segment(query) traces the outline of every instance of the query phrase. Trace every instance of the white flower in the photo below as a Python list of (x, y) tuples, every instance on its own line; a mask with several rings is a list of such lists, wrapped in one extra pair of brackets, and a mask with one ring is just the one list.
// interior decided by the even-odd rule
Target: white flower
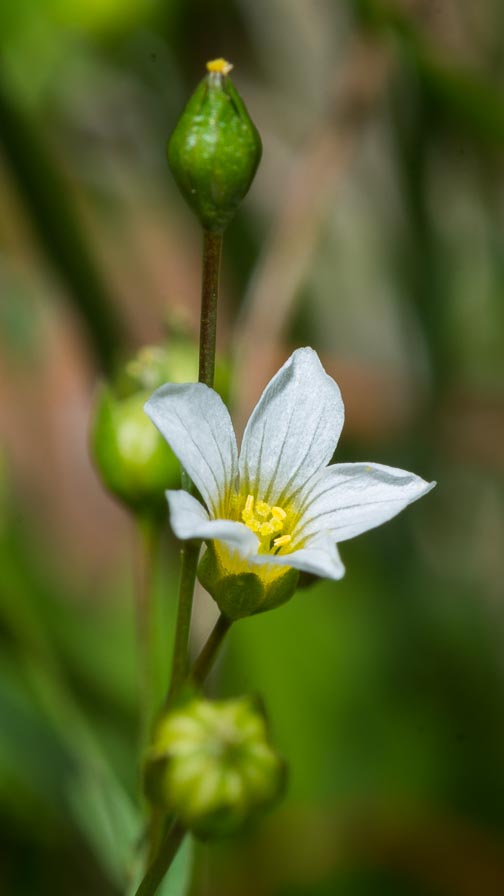
[[(179, 539), (202, 539), (208, 544), (221, 581), (252, 573), (261, 580), (264, 591), (254, 612), (273, 605), (268, 597), (268, 586), (277, 585), (289, 570), (303, 571), (334, 580), (345, 575), (336, 545), (392, 518), (435, 486), (411, 473), (379, 464), (363, 463), (327, 465), (336, 447), (343, 425), (344, 409), (339, 387), (325, 372), (316, 353), (308, 347), (297, 350), (268, 384), (251, 416), (245, 430), (239, 454), (228, 410), (217, 393), (203, 384), (168, 384), (157, 389), (144, 408), (170, 446), (198, 489), (205, 505), (185, 491), (167, 491), (173, 531)], [(218, 601), (217, 585), (210, 591)], [(274, 605), (287, 598), (276, 595)]]

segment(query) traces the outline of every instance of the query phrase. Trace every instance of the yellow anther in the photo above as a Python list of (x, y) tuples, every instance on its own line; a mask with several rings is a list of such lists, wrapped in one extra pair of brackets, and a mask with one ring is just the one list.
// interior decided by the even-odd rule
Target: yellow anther
[(271, 508), (266, 502), (262, 501), (257, 501), (255, 507), (255, 511), (258, 516), (265, 518), (271, 514)]
[(274, 528), (272, 522), (265, 522), (260, 525), (259, 530), (261, 537), (270, 536), (274, 533)]
[(253, 519), (254, 513), (254, 498), (252, 495), (248, 495), (245, 505), (244, 509), (242, 512), (242, 517), (243, 521), (247, 523)]
[(279, 535), (283, 531), (287, 514), (281, 507), (275, 506), (271, 507), (267, 502), (255, 499), (253, 495), (248, 494), (241, 515), (241, 520), (261, 539), (260, 552), (268, 552), (275, 548), (279, 548), (291, 542), (291, 535)]
[(292, 539), (292, 536), (288, 534), (279, 537), (275, 539), (274, 539), (273, 543), (274, 547), (281, 547), (287, 544), (289, 544)]
[(206, 63), (206, 67), (209, 72), (213, 72), (225, 75), (229, 74), (233, 68), (233, 65), (226, 60), (222, 58), (217, 58)]

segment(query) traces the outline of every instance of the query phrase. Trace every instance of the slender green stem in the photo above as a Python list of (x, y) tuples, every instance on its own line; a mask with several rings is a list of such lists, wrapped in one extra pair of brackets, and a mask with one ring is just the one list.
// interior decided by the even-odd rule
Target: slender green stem
[(220, 265), (223, 235), (204, 231), (203, 238), (203, 262), (200, 330), (199, 381), (213, 388), (214, 381), (217, 313)]
[[(134, 896), (153, 896), (169, 868), (182, 842), (185, 832), (184, 828), (175, 821), (171, 826), (157, 849), (155, 845), (155, 837), (151, 841), (151, 854), (156, 853), (151, 860), (143, 881)], [(217, 656), (225, 636), (232, 625), (232, 621), (221, 613), (207, 641), (194, 664), (190, 677), (195, 684), (201, 685), (208, 675)], [(159, 816), (156, 820), (155, 830), (157, 830), (160, 819)]]
[[(214, 380), (217, 314), (220, 263), (222, 248), (222, 235), (203, 231), (203, 255), (199, 367), (199, 381), (212, 388)], [(200, 545), (189, 541), (182, 549), (182, 554), (178, 609), (170, 686), (167, 702), (177, 693), (186, 678), (188, 661), (187, 656), (195, 579)]]
[(141, 883), (136, 892), (135, 896), (154, 896), (171, 864), (186, 834), (185, 830), (176, 820), (165, 835), (155, 858), (149, 867)]
[[(212, 388), (214, 383), (219, 277), (222, 248), (222, 235), (203, 231), (203, 257), (199, 365), (199, 382)], [(182, 549), (181, 570), (177, 616), (170, 685), (165, 706), (169, 705), (188, 678), (188, 649), (194, 590), (200, 547), (200, 542), (185, 542)], [(184, 835), (183, 829), (175, 822), (160, 845), (140, 887), (136, 896), (150, 896), (155, 893), (179, 847)], [(201, 675), (210, 665), (225, 632), (215, 636), (215, 646), (208, 650), (208, 658), (205, 654)], [(192, 492), (192, 486), (184, 470), (182, 476), (183, 486)], [(151, 837), (151, 850), (156, 847)]]
[(152, 519), (139, 519), (138, 524), (140, 550), (138, 580), (136, 592), (136, 606), (140, 675), (140, 744), (141, 752), (148, 745), (154, 710), (155, 648), (154, 633), (154, 598), (153, 591), (160, 530)]
[(191, 674), (191, 681), (200, 686), (203, 683), (210, 671), (215, 661), (225, 636), (231, 626), (232, 620), (221, 613), (206, 643), (202, 649), (194, 664)]
[(182, 549), (182, 554), (177, 617), (170, 687), (167, 699), (168, 704), (183, 684), (187, 676), (188, 666), (188, 647), (194, 588), (200, 547), (200, 542), (187, 542)]

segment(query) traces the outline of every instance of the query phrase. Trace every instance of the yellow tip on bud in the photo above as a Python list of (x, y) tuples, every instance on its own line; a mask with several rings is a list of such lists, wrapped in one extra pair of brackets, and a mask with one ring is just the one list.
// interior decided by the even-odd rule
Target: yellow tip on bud
[(218, 73), (223, 75), (227, 75), (233, 70), (233, 65), (224, 59), (222, 58), (217, 58), (206, 63), (206, 67), (209, 72)]

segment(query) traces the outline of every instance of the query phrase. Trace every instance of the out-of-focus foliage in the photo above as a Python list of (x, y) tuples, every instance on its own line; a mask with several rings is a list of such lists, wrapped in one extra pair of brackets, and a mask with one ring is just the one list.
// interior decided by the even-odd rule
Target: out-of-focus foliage
[[(348, 574), (340, 584), (316, 584), (273, 613), (236, 622), (212, 686), (226, 696), (259, 691), (265, 699), (275, 742), (291, 766), (286, 803), (247, 834), (219, 845), (199, 846), (191, 896), (340, 896), (448, 896), (504, 893), (503, 453), (504, 434), (503, 9), (499, 1), (350, 0), (309, 4), (296, 0), (203, 2), (6, 0), (0, 5), (0, 820), (0, 892), (15, 896), (120, 893), (139, 871), (126, 857), (142, 849), (138, 819), (138, 675), (131, 579), (139, 551), (128, 516), (102, 492), (88, 457), (89, 419), (96, 379), (141, 345), (160, 342), (175, 312), (197, 334), (200, 266), (199, 234), (164, 163), (166, 141), (208, 58), (223, 55), (235, 64), (233, 76), (264, 141), (264, 157), (252, 190), (226, 234), (219, 330), (223, 353), (235, 347), (234, 411), (240, 420), (294, 345), (312, 343), (341, 386), (348, 416), (337, 459), (374, 460), (411, 469), (440, 483), (429, 498), (380, 530), (341, 547)], [(178, 564), (176, 547), (165, 538), (156, 571), (156, 694), (162, 694), (168, 669)], [(200, 594), (195, 615), (197, 637), (202, 640), (212, 624), (213, 604)], [(184, 854), (167, 882), (166, 896), (189, 871)], [(252, 361), (244, 368), (250, 332), (254, 341)]]

